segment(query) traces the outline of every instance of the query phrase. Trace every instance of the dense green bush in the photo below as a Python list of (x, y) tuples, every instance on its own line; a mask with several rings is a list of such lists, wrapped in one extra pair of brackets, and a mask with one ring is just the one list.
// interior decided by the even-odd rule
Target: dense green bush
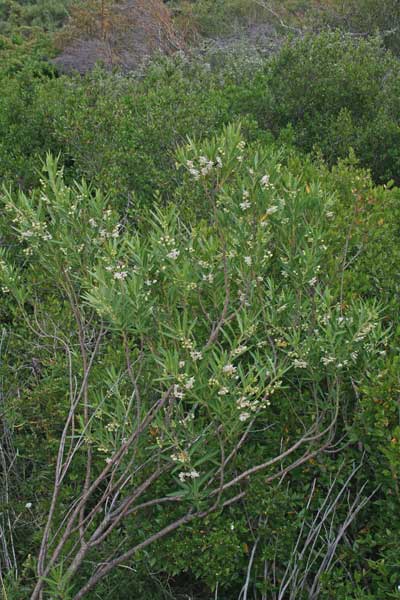
[(359, 40), (339, 33), (325, 33), (317, 36), (308, 36), (293, 43), (288, 43), (272, 61), (264, 84), (268, 87), (270, 95), (264, 109), (260, 106), (260, 118), (266, 127), (271, 128), (278, 134), (281, 129), (291, 125), (295, 143), (308, 152), (318, 147), (331, 165), (339, 158), (347, 156), (350, 146), (354, 149), (363, 166), (371, 169), (376, 180), (383, 182), (393, 179), (399, 182), (400, 159), (398, 150), (400, 137), (399, 106), (400, 67), (397, 59), (383, 49), (378, 41)]
[(260, 16), (265, 18), (265, 11), (253, 0), (199, 0), (195, 2), (188, 0), (172, 0), (170, 4), (174, 10), (177, 23), (185, 31), (190, 35), (194, 36), (199, 35), (209, 37), (216, 37), (234, 33), (241, 30), (244, 26), (253, 24), (260, 20)]
[(400, 51), (400, 16), (397, 0), (348, 0), (344, 3), (339, 0), (333, 0), (324, 4), (318, 3), (319, 14), (314, 16), (319, 27), (328, 26), (333, 28), (337, 28), (361, 37), (373, 36), (378, 33), (382, 39), (386, 47), (390, 49), (398, 55)]
[(370, 169), (376, 182), (398, 181), (400, 162), (399, 149), (400, 79), (399, 62), (375, 41), (360, 41), (350, 37), (330, 33), (289, 43), (270, 61), (251, 53), (237, 52), (231, 60), (224, 52), (210, 52), (199, 58), (177, 57), (172, 60), (156, 60), (142, 76), (123, 78), (117, 74), (106, 75), (99, 70), (83, 78), (54, 77), (54, 73), (40, 55), (30, 64), (23, 66), (24, 57), (18, 65), (6, 61), (1, 79), (3, 88), (0, 130), (2, 150), (0, 178), (7, 179), (18, 171), (19, 180), (29, 186), (37, 180), (38, 154), (49, 150), (62, 156), (67, 176), (78, 178), (84, 176), (103, 189), (126, 197), (127, 193), (146, 197), (158, 189), (172, 191), (177, 182), (173, 157), (175, 149), (186, 137), (207, 135), (219, 129), (233, 118), (240, 117), (251, 139), (265, 139), (272, 133), (281, 140), (296, 145), (305, 151), (318, 150), (331, 166), (340, 158), (346, 158), (352, 147), (362, 166)]
[[(79, 399), (66, 447), (74, 450), (51, 516), (49, 559), (74, 502), (80, 500), (89, 461), (94, 479), (124, 443), (125, 435), (172, 385), (172, 395), (156, 420), (146, 426), (132, 450), (139, 470), (127, 478), (118, 495), (108, 495), (108, 474), (86, 508), (86, 516), (98, 501), (101, 507), (85, 532), (89, 540), (105, 514), (136, 493), (158, 460), (165, 470), (141, 495), (144, 503), (164, 499), (122, 520), (100, 545), (94, 545), (76, 573), (70, 569), (80, 532), (74, 531), (47, 574), (45, 598), (73, 599), (98, 566), (139, 543), (191, 508), (204, 514), (140, 550), (86, 593), (87, 598), (197, 599), (268, 598), (375, 600), (400, 597), (398, 559), (400, 454), (398, 357), (400, 189), (374, 181), (398, 180), (399, 79), (397, 61), (377, 43), (331, 33), (290, 42), (271, 62), (254, 52), (209, 51), (153, 61), (143, 72), (127, 77), (98, 70), (84, 77), (60, 77), (45, 59), (52, 54), (47, 40), (13, 35), (0, 41), (0, 178), (3, 185), (0, 230), (1, 325), (0, 342), (0, 588), (9, 600), (28, 598), (40, 572), (39, 549), (50, 508), (59, 444), (72, 400)], [(209, 482), (251, 422), (249, 433), (224, 472), (224, 483), (287, 448), (309, 428), (336, 425), (275, 464), (224, 489), (218, 505), (213, 508)], [(114, 480), (132, 465), (124, 459), (113, 468)], [(231, 127), (218, 134), (231, 119), (241, 116), (243, 128)], [(315, 152), (313, 160), (293, 147)], [(238, 493), (238, 502), (221, 508)], [(43, 171), (46, 150), (59, 159), (48, 158)]]
[[(64, 438), (67, 466), (56, 500), (51, 531), (56, 531), (74, 499), (79, 501), (89, 455), (94, 479), (114, 460), (127, 437), (165, 390), (173, 396), (132, 447), (139, 469), (115, 497), (105, 487), (93, 499), (116, 510), (137, 493), (150, 504), (138, 518), (134, 512), (106, 537), (106, 546), (93, 546), (76, 574), (69, 555), (78, 539), (75, 532), (47, 574), (46, 587), (49, 597), (74, 598), (93, 573), (93, 565), (128, 550), (191, 509), (204, 514), (154, 545), (147, 545), (124, 563), (134, 570), (105, 580), (97, 589), (102, 597), (125, 597), (127, 587), (160, 599), (189, 591), (195, 598), (237, 598), (250, 571), (249, 586), (259, 597), (294, 593), (296, 598), (333, 597), (364, 598), (396, 595), (397, 572), (393, 561), (397, 531), (395, 520), (399, 463), (396, 403), (396, 360), (390, 353), (392, 313), (377, 301), (379, 294), (357, 286), (357, 264), (368, 265), (368, 242), (360, 254), (345, 228), (347, 193), (368, 198), (366, 212), (383, 219), (386, 203), (397, 191), (375, 190), (365, 174), (344, 163), (332, 174), (291, 151), (246, 145), (237, 128), (229, 128), (221, 138), (189, 143), (175, 157), (182, 173), (172, 203), (118, 213), (112, 199), (83, 184), (66, 185), (50, 158), (41, 187), (29, 194), (5, 194), (1, 230), (10, 250), (2, 252), (1, 280), (9, 339), (3, 362), (14, 366), (6, 376), (6, 412), (21, 457), (17, 468), (26, 470), (14, 511), (25, 515), (14, 528), (22, 585), (32, 588), (38, 567), (36, 557), (50, 503), (49, 478), (53, 479), (58, 443), (70, 405), (75, 405), (74, 435)], [(239, 493), (239, 505), (214, 507), (209, 482), (218, 477), (222, 456), (228, 457), (244, 434), (240, 449), (224, 469), (222, 503), (229, 503)], [(290, 453), (275, 465), (246, 477), (239, 475), (292, 447)], [(113, 467), (114, 480), (131, 468), (130, 459), (121, 457)], [(140, 487), (152, 473), (152, 461), (164, 466), (150, 486)], [(88, 540), (102, 521), (102, 510), (85, 529)], [(169, 495), (176, 500), (167, 511), (156, 499), (168, 503)], [(326, 526), (332, 534), (326, 538), (318, 533)], [(19, 598), (10, 583), (9, 598)]]
[(203, 136), (219, 130), (235, 115), (244, 112), (243, 127), (250, 138), (264, 137), (251, 115), (251, 96), (248, 91), (253, 75), (251, 71), (252, 63), (248, 64), (242, 59), (240, 63), (248, 72), (240, 71), (240, 67), (230, 68), (232, 61), (227, 66), (222, 80), (221, 69), (225, 67), (218, 64), (214, 73), (199, 59), (191, 61), (178, 57), (174, 60), (162, 59), (155, 61), (142, 77), (123, 78), (118, 74), (106, 74), (99, 69), (83, 78), (47, 77), (25, 69), (16, 75), (5, 74), (2, 80), (5, 92), (1, 99), (0, 134), (3, 160), (0, 164), (0, 179), (9, 181), (16, 172), (19, 176), (19, 183), (26, 187), (38, 181), (39, 155), (47, 151), (61, 155), (67, 177), (78, 178), (84, 177), (104, 190), (119, 196), (125, 204), (132, 194), (146, 201), (160, 190), (169, 195), (177, 184), (174, 153), (177, 146), (189, 136)]
[(35, 0), (37, 1), (0, 0), (0, 33), (3, 34), (12, 32), (20, 28), (35, 28), (42, 29), (46, 31), (53, 31), (62, 26), (68, 15), (68, 7), (76, 0)]

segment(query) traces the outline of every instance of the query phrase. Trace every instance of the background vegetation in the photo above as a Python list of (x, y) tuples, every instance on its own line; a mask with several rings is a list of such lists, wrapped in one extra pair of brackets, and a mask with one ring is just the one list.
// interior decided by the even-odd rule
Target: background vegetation
[[(0, 0), (0, 179), (2, 185), (0, 223), (0, 591), (6, 600), (29, 598), (130, 598), (206, 600), (372, 599), (400, 597), (400, 497), (399, 344), (400, 120), (399, 16), (396, 0), (327, 0), (323, 2), (228, 0), (169, 1), (163, 26), (173, 44), (131, 69), (102, 60), (86, 73), (65, 73), (59, 58), (79, 36), (88, 7), (74, 1), (23, 2)], [(123, 49), (112, 2), (89, 6), (93, 33), (85, 33), (85, 42), (118, 40), (118, 57)], [(111, 560), (123, 557), (113, 570), (102, 570)]]

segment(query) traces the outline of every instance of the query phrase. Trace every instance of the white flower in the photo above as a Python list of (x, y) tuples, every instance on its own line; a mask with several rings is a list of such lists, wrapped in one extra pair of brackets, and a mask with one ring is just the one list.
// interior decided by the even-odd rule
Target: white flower
[(176, 386), (175, 384), (174, 389), (174, 396), (179, 399), (183, 399), (184, 397), (184, 393), (177, 384)]
[(194, 469), (190, 470), (192, 471), (186, 472), (181, 472), (178, 474), (178, 478), (179, 478), (181, 482), (184, 482), (186, 478), (189, 478), (194, 479), (199, 477), (201, 475)]
[(116, 271), (114, 274), (114, 279), (120, 280), (124, 280), (127, 276), (128, 275), (127, 271)]
[(263, 176), (260, 181), (262, 187), (266, 188), (269, 187), (270, 183), (270, 178), (267, 174)]
[(120, 234), (120, 228), (121, 228), (120, 224), (117, 224), (114, 228), (111, 234), (111, 237), (114, 238), (118, 238)]
[(191, 353), (190, 351), (190, 355), (192, 359), (192, 360), (196, 361), (201, 360), (203, 356), (202, 357), (202, 352), (198, 351), (192, 351)]
[(200, 172), (196, 169), (195, 168), (191, 168), (190, 167), (189, 172), (193, 177), (196, 180), (198, 180), (200, 176)]
[(235, 356), (236, 356), (246, 351), (249, 348), (245, 345), (240, 345), (232, 351), (232, 355)]
[(308, 282), (310, 286), (315, 286), (316, 282), (317, 284), (317, 279), (318, 278), (314, 277), (310, 279), (309, 282)]
[(30, 509), (32, 508), (32, 504), (31, 502), (27, 502), (25, 505), (25, 508)]
[(221, 396), (227, 395), (229, 393), (229, 389), (225, 387), (223, 387), (218, 391), (218, 395)]
[(213, 163), (209, 163), (209, 164), (202, 168), (201, 170), (201, 174), (204, 176), (208, 175), (213, 165)]
[(243, 200), (247, 200), (248, 199), (250, 195), (249, 191), (245, 190), (244, 190), (242, 195), (243, 199)]
[(223, 372), (229, 375), (229, 376), (234, 374), (235, 373), (237, 369), (234, 365), (230, 364), (228, 364), (224, 366), (222, 370), (223, 370)]
[(244, 412), (239, 415), (239, 419), (242, 423), (243, 422), (249, 419), (251, 415), (247, 412)]
[(167, 254), (167, 258), (172, 259), (170, 260), (175, 260), (179, 257), (180, 253), (180, 251), (176, 249), (174, 249)]
[(245, 263), (249, 266), (251, 266), (252, 262), (252, 258), (249, 256), (245, 256), (244, 259)]
[(211, 273), (207, 274), (203, 274), (202, 279), (203, 277), (203, 280), (208, 282), (209, 283), (213, 283), (214, 279), (214, 275)]
[(307, 368), (308, 364), (306, 361), (302, 360), (295, 359), (293, 363), (293, 366), (296, 368), (303, 368), (301, 369)]
[(244, 291), (239, 290), (238, 294), (240, 302), (244, 304), (246, 306), (250, 306), (250, 303), (248, 302), (246, 293), (242, 292)]
[(208, 268), (210, 266), (209, 263), (209, 262), (203, 260), (199, 260), (198, 263), (200, 267), (204, 268)]
[(96, 227), (96, 222), (94, 218), (90, 218), (89, 221), (88, 221), (91, 227)]
[(183, 348), (188, 349), (192, 349), (193, 345), (193, 343), (190, 339), (186, 338), (182, 338), (182, 344)]
[(251, 403), (246, 396), (241, 396), (236, 402), (238, 408), (241, 409), (248, 408), (251, 404)]
[(279, 210), (279, 207), (275, 205), (274, 205), (270, 207), (266, 210), (266, 215), (270, 215), (273, 214)]
[(186, 361), (183, 360), (179, 361), (179, 367), (180, 369), (184, 368), (185, 364), (185, 362)]
[(330, 356), (326, 356), (321, 358), (321, 362), (322, 362), (324, 366), (326, 366), (335, 361), (335, 357)]
[(184, 387), (189, 390), (193, 388), (195, 382), (195, 378), (193, 376), (189, 378), (187, 382), (186, 382)]
[(250, 208), (251, 204), (248, 200), (244, 200), (246, 201), (240, 203), (240, 207), (242, 211), (244, 211)]

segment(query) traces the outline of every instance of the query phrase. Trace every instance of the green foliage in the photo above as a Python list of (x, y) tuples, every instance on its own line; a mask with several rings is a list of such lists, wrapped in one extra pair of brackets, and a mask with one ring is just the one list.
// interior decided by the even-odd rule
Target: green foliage
[[(136, 195), (142, 202), (162, 189), (166, 196), (172, 192), (180, 176), (176, 175), (174, 153), (178, 144), (184, 142), (188, 135), (195, 136), (208, 135), (221, 128), (234, 114), (248, 113), (251, 100), (245, 87), (252, 78), (251, 72), (241, 79), (238, 70), (227, 71), (224, 81), (220, 81), (219, 71), (214, 76), (199, 60), (192, 64), (180, 59), (174, 61), (165, 59), (154, 63), (142, 79), (126, 79), (97, 70), (84, 78), (61, 78), (38, 77), (28, 69), (16, 77), (4, 77), (5, 93), (1, 100), (3, 107), (0, 123), (4, 161), (0, 166), (0, 178), (10, 180), (13, 173), (19, 173), (19, 183), (25, 188), (37, 180), (37, 170), (40, 166), (37, 151), (61, 154), (67, 177), (78, 178), (85, 177), (104, 190), (119, 196), (125, 205), (129, 196)], [(244, 116), (243, 127), (250, 137), (258, 137), (260, 133), (252, 117)]]
[(327, 26), (340, 29), (363, 37), (379, 34), (387, 48), (398, 54), (400, 50), (400, 36), (399, 32), (400, 16), (398, 8), (398, 4), (396, 0), (382, 0), (378, 2), (375, 0), (348, 0), (346, 3), (339, 0), (332, 0), (319, 6), (319, 15), (317, 19), (320, 26)]
[[(399, 182), (399, 62), (377, 41), (330, 33), (288, 42), (271, 61), (247, 50), (154, 60), (144, 71), (127, 77), (98, 70), (84, 77), (59, 77), (48, 61), (53, 54), (49, 37), (37, 31), (59, 27), (58, 2), (20, 5), (0, 3), (8, 22), (0, 42), (0, 179), (4, 185), (0, 223), (1, 334), (0, 371), (0, 534), (7, 550), (14, 546), (18, 571), (4, 572), (4, 544), (0, 556), (0, 588), (9, 600), (30, 597), (36, 577), (39, 546), (50, 506), (59, 441), (75, 392), (85, 387), (85, 350), (94, 357), (88, 379), (89, 423), (79, 402), (68, 444), (80, 441), (58, 496), (51, 534), (56, 535), (73, 503), (81, 497), (90, 447), (95, 477), (120, 447), (136, 423), (170, 386), (174, 397), (139, 439), (135, 460), (140, 467), (111, 502), (116, 506), (143, 483), (158, 460), (166, 469), (143, 495), (143, 502), (178, 494), (178, 502), (151, 506), (128, 517), (100, 546), (92, 548), (74, 577), (69, 570), (77, 535), (75, 531), (46, 577), (46, 597), (73, 598), (97, 565), (143, 541), (189, 509), (206, 511), (210, 504), (210, 479), (216, 478), (222, 447), (226, 457), (251, 423), (247, 438), (224, 472), (225, 482), (284, 450), (316, 423), (333, 423), (331, 446), (319, 452), (319, 440), (298, 448), (286, 459), (223, 490), (223, 502), (244, 491), (239, 503), (218, 509), (137, 552), (85, 596), (126, 599), (133, 589), (143, 599), (217, 598), (227, 600), (239, 597), (249, 573), (248, 597), (309, 599), (312, 587), (320, 599), (370, 600), (399, 597), (398, 541), (400, 533), (398, 517), (400, 462), (398, 328), (400, 199)], [(183, 7), (181, 18), (193, 13), (197, 30), (210, 35), (228, 31), (252, 17), (250, 2), (211, 3), (204, 1)], [(340, 27), (372, 32), (376, 4), (362, 1), (347, 3), (346, 26), (334, 1), (326, 5)], [(334, 549), (332, 563), (321, 563), (349, 515), (353, 502), (359, 508)], [(292, 25), (311, 15), (310, 7), (298, 1), (280, 7), (293, 13)], [(307, 450), (316, 452), (280, 478), (274, 476)], [(390, 1), (381, 5), (381, 30), (392, 17)], [(132, 369), (137, 369), (142, 403), (137, 405)], [(107, 503), (94, 519), (88, 538), (109, 508)], [(240, 116), (243, 128), (225, 125)], [(114, 471), (118, 475), (129, 465), (124, 459)], [(313, 153), (313, 160), (293, 147)], [(328, 505), (329, 519), (320, 521)], [(395, 43), (391, 33), (384, 43)]]
[[(222, 449), (227, 457), (250, 423), (251, 427), (247, 440), (225, 471), (225, 481), (275, 456), (322, 419), (325, 436), (334, 424), (339, 440), (346, 434), (349, 446), (329, 454), (317, 451), (302, 463), (303, 446), (293, 453), (298, 462), (283, 486), (272, 468), (227, 487), (222, 499), (229, 500), (235, 492), (246, 491), (240, 507), (225, 508), (136, 555), (131, 581), (141, 590), (150, 571), (154, 575), (154, 594), (169, 597), (155, 582), (170, 576), (174, 593), (179, 594), (181, 574), (188, 573), (193, 592), (205, 598), (215, 589), (222, 599), (239, 595), (253, 548), (252, 587), (260, 593), (277, 593), (280, 583), (264, 573), (274, 566), (281, 582), (286, 581), (287, 556), (296, 557), (297, 544), (307, 544), (307, 528), (326, 501), (335, 501), (331, 531), (338, 532), (353, 501), (366, 505), (353, 524), (346, 545), (339, 537), (340, 556), (350, 570), (369, 564), (376, 574), (379, 566), (365, 537), (365, 525), (379, 509), (395, 514), (396, 502), (383, 504), (387, 494), (396, 496), (393, 475), (400, 465), (395, 442), (382, 439), (376, 454), (386, 416), (378, 419), (373, 399), (387, 377), (386, 353), (389, 341), (385, 311), (347, 276), (348, 264), (339, 269), (331, 259), (346, 235), (340, 222), (346, 190), (368, 184), (362, 174), (344, 164), (332, 175), (299, 156), (273, 146), (246, 145), (237, 127), (229, 127), (222, 137), (190, 142), (175, 157), (182, 173), (172, 202), (124, 214), (113, 208), (111, 199), (83, 183), (67, 185), (55, 162), (48, 157), (42, 187), (28, 194), (5, 194), (2, 230), (14, 250), (1, 253), (2, 290), (12, 318), (24, 334), (25, 361), (34, 356), (36, 367), (22, 379), (17, 361), (15, 379), (7, 377), (8, 386), (19, 385), (19, 397), (8, 401), (9, 419), (14, 412), (22, 458), (35, 457), (20, 503), (32, 502), (35, 521), (42, 524), (50, 502), (44, 483), (54, 467), (57, 442), (69, 405), (69, 372), (77, 383), (82, 379), (82, 326), (89, 348), (100, 331), (100, 346), (87, 382), (93, 419), (85, 426), (81, 410), (76, 414), (75, 435), (84, 432), (84, 445), (76, 454), (59, 496), (54, 526), (60, 525), (69, 504), (81, 488), (85, 468), (84, 446), (92, 447), (95, 474), (118, 452), (138, 409), (143, 416), (162, 391), (172, 387), (175, 400), (138, 442), (136, 460), (148, 466), (123, 488), (124, 499), (148, 476), (152, 460), (162, 462), (166, 469), (142, 499), (179, 494), (180, 504), (166, 511), (160, 507), (132, 517), (101, 546), (90, 551), (90, 561), (101, 562), (112, 553), (142, 541), (191, 506), (204, 511), (208, 506), (209, 483), (217, 474)], [(319, 559), (326, 551), (323, 536), (304, 552), (315, 567), (302, 572), (297, 598), (303, 597), (304, 581), (320, 590), (344, 590), (340, 567), (329, 564), (319, 574)], [(65, 598), (76, 593), (90, 575), (85, 564), (71, 580), (68, 546), (47, 576), (49, 594)], [(390, 565), (394, 550), (385, 533), (387, 520), (375, 524), (370, 535)], [(395, 571), (390, 566), (369, 579), (368, 589), (393, 592)], [(141, 405), (134, 406), (129, 368), (142, 363), (136, 383), (141, 389)], [(399, 432), (393, 403), (387, 406), (394, 440)], [(29, 535), (33, 555), (39, 541), (31, 525), (16, 535)], [(383, 206), (390, 191), (370, 189), (376, 203)], [(9, 357), (18, 355), (18, 338), (10, 337)], [(374, 460), (387, 465), (381, 475), (374, 473)], [(33, 571), (26, 568), (23, 584), (32, 582)], [(113, 577), (98, 588), (108, 594)]]
[(289, 124), (293, 127), (295, 142), (307, 152), (318, 147), (331, 165), (340, 157), (345, 158), (351, 146), (364, 167), (370, 168), (376, 180), (383, 182), (394, 179), (398, 182), (399, 160), (398, 150), (400, 130), (398, 101), (399, 95), (400, 73), (398, 61), (381, 47), (378, 41), (359, 40), (337, 33), (325, 33), (318, 36), (309, 36), (294, 43), (288, 43), (271, 63), (266, 83), (271, 93), (270, 100), (261, 111), (263, 123), (277, 132)]
[(38, 0), (32, 1), (4, 0), (0, 0), (0, 33), (7, 34), (22, 27), (25, 31), (37, 28), (47, 31), (53, 31), (62, 26), (68, 15), (68, 8), (75, 0)]
[(265, 17), (265, 11), (253, 0), (199, 0), (195, 2), (188, 0), (176, 0), (171, 2), (172, 9), (175, 9), (177, 22), (181, 27), (189, 33), (209, 37), (230, 34), (239, 30), (244, 26), (254, 24), (259, 20), (261, 16)]

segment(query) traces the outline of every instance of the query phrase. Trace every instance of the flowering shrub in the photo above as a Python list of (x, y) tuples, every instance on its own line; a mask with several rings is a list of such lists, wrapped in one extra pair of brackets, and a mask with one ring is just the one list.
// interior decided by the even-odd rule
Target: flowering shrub
[[(77, 600), (85, 596), (118, 566), (141, 560), (142, 553), (176, 530), (200, 523), (245, 501), (262, 520), (274, 511), (262, 489), (266, 485), (277, 492), (284, 481), (312, 485), (306, 470), (343, 444), (359, 401), (359, 389), (380, 369), (389, 336), (382, 324), (382, 308), (373, 300), (342, 301), (326, 270), (329, 237), (336, 200), (318, 181), (305, 181), (301, 170), (294, 174), (285, 164), (280, 150), (247, 146), (238, 126), (229, 126), (221, 136), (202, 142), (191, 141), (177, 152), (177, 166), (184, 180), (174, 203), (142, 210), (135, 218), (116, 212), (109, 198), (84, 183), (67, 185), (56, 162), (48, 157), (42, 186), (30, 194), (4, 194), (4, 225), (16, 232), (8, 237), (19, 246), (13, 255), (2, 249), (1, 288), (16, 317), (26, 323), (26, 351), (42, 364), (28, 383), (40, 398), (49, 381), (55, 382), (51, 395), (59, 406), (49, 446), (54, 485), (50, 497), (26, 499), (40, 524), (41, 540), (36, 552), (32, 600), (46, 595)], [(343, 488), (354, 503), (347, 509), (339, 506), (340, 494), (331, 506), (344, 514), (345, 527), (333, 520), (334, 541), (325, 548), (320, 537), (312, 545), (303, 540), (315, 567), (305, 571), (300, 584), (318, 594), (345, 531), (369, 498), (349, 486), (359, 469), (351, 471)], [(282, 595), (294, 580), (290, 566), (279, 566)], [(301, 510), (312, 510), (313, 490), (308, 502), (300, 499)], [(278, 585), (264, 575), (263, 590)], [(334, 485), (323, 484), (329, 503)], [(304, 529), (299, 522), (294, 528), (302, 541)]]

